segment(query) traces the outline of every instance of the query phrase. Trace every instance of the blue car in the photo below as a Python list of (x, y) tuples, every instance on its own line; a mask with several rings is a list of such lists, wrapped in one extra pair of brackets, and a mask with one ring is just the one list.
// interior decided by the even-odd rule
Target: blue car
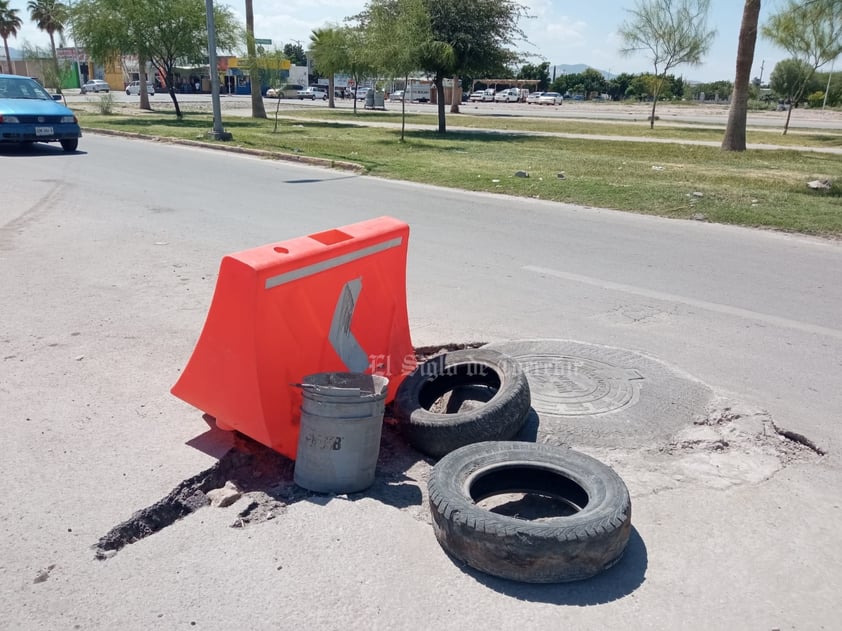
[(0, 144), (12, 143), (25, 145), (37, 142), (59, 142), (66, 153), (76, 151), (81, 132), (77, 118), (71, 110), (57, 101), (61, 99), (61, 95), (51, 95), (35, 79), (14, 75), (0, 74)]

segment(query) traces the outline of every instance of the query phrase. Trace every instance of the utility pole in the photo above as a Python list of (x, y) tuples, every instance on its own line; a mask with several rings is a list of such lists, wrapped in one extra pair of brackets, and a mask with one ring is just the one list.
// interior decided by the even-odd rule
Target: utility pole
[(211, 85), (213, 116), (213, 130), (207, 133), (208, 136), (216, 140), (232, 140), (232, 134), (223, 130), (221, 116), (221, 109), (219, 89), (219, 78), (216, 51), (215, 23), (213, 3), (213, 0), (206, 0), (206, 13), (208, 36), (209, 70)]
[(761, 65), (758, 88), (762, 87), (762, 78), (765, 65), (765, 60), (762, 60)]

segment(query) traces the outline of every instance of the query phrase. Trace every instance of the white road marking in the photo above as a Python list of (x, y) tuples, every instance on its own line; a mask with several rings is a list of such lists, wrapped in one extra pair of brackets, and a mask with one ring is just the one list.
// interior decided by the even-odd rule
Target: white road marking
[(610, 290), (617, 291), (659, 300), (683, 304), (725, 314), (762, 322), (773, 325), (819, 335), (827, 336), (842, 340), (842, 330), (834, 329), (790, 319), (731, 306), (694, 299), (679, 295), (656, 291), (636, 286), (613, 282), (597, 278), (531, 265), (527, 265), (522, 268), (528, 271)]

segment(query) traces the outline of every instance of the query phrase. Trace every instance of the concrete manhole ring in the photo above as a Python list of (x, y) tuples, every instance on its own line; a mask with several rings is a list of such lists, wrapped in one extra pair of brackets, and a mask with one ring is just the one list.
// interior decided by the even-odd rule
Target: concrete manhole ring
[(621, 447), (642, 447), (661, 442), (705, 415), (714, 395), (708, 386), (653, 358), (622, 349), (557, 339), (533, 339), (488, 344), (488, 348), (504, 353), (518, 362), (524, 370), (530, 386), (533, 413), (520, 437), (529, 440), (569, 446)]

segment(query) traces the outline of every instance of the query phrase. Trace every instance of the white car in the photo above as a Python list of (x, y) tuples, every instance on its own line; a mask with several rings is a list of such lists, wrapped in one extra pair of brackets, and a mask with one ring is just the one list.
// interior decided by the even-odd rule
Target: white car
[(328, 96), (327, 92), (322, 86), (311, 86), (303, 90), (298, 91), (298, 98), (302, 100), (304, 99), (317, 100), (315, 99), (323, 100), (327, 100)]
[[(131, 81), (126, 88), (126, 94), (131, 96), (140, 94), (140, 81)], [(146, 82), (146, 91), (150, 96), (155, 94), (154, 85), (150, 82)]]
[(561, 94), (556, 92), (543, 92), (536, 102), (540, 105), (561, 105), (563, 102), (563, 98)]
[(90, 80), (83, 84), (81, 88), (81, 93), (84, 94), (91, 92), (97, 93), (102, 92), (110, 93), (110, 85), (106, 81), (102, 80), (94, 79), (95, 80)]
[(495, 92), (493, 89), (486, 89), (473, 92), (469, 97), (469, 101), (474, 102), (494, 102)]
[[(365, 100), (367, 92), (369, 91), (369, 87), (358, 87), (356, 90), (356, 100)], [(354, 91), (352, 89), (351, 93), (352, 97), (354, 95)]]
[(305, 90), (305, 86), (298, 84), (285, 84), (277, 88), (269, 88), (264, 95), (269, 98), (277, 98), (281, 99), (286, 98), (292, 99), (293, 98), (298, 98), (299, 92)]
[(499, 91), (495, 94), (494, 98), (494, 102), (518, 102), (520, 99), (520, 90), (517, 88), (510, 88)]
[(539, 100), (542, 95), (546, 93), (542, 92), (532, 92), (527, 96), (526, 101), (527, 104), (535, 104), (539, 103)]

